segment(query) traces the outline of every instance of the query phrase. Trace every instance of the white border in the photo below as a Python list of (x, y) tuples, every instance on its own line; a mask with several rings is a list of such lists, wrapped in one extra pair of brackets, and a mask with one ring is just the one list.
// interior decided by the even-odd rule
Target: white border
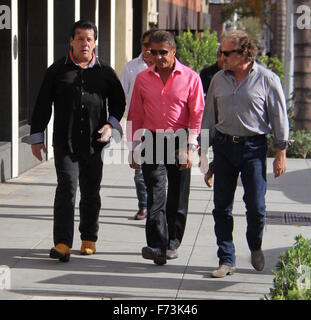
[[(54, 61), (54, 0), (48, 0), (47, 5), (47, 32), (48, 36), (47, 41), (47, 66), (49, 67)], [(47, 160), (53, 158), (53, 148), (52, 144), (53, 136), (53, 128), (54, 116), (54, 112), (52, 112), (51, 118), (47, 128), (46, 135), (47, 156)]]
[(75, 21), (79, 21), (80, 19), (80, 0), (75, 0)]
[(116, 0), (111, 0), (111, 24), (110, 29), (111, 27), (110, 37), (111, 41), (110, 42), (110, 65), (114, 70), (115, 66), (115, 26), (116, 8)]
[(96, 47), (98, 47), (99, 31), (100, 30), (99, 25), (99, 0), (95, 0), (95, 25), (96, 25), (98, 30), (98, 34), (96, 42)]
[[(19, 73), (18, 52), (15, 60), (14, 57), (14, 36), (18, 37), (18, 0), (11, 0), (11, 42), (12, 46), (11, 55), (12, 62), (11, 66), (12, 78), (12, 87), (11, 91), (12, 95), (12, 154), (12, 178), (18, 177), (19, 171)], [(20, 40), (17, 38), (18, 42)]]

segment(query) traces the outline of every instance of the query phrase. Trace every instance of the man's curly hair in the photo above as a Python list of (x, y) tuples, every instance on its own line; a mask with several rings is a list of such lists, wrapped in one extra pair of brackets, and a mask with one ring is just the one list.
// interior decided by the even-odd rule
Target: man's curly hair
[(256, 57), (258, 50), (256, 45), (252, 38), (245, 32), (241, 30), (233, 30), (231, 31), (225, 32), (221, 37), (221, 42), (226, 41), (224, 40), (229, 41), (236, 42), (238, 51), (241, 55), (245, 53), (246, 53), (246, 61), (254, 61)]

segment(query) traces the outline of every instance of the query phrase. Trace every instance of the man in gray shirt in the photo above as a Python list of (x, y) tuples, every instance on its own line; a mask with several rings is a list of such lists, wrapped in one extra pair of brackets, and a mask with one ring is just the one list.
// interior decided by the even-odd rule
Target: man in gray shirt
[[(232, 209), (238, 177), (240, 173), (244, 191), (243, 199), (246, 205), (247, 229), (246, 236), (251, 255), (251, 262), (256, 271), (262, 271), (265, 263), (261, 248), (265, 216), (266, 170), (267, 145), (266, 134), (273, 132), (277, 149), (273, 166), (274, 176), (278, 177), (286, 171), (286, 149), (288, 145), (289, 127), (285, 99), (280, 80), (276, 74), (256, 63), (255, 59), (257, 49), (252, 39), (244, 31), (231, 31), (223, 35), (221, 42), (221, 52), (223, 56), (223, 70), (217, 73), (212, 80), (206, 99), (206, 106), (202, 122), (202, 129), (210, 129), (210, 141), (213, 147), (214, 157), (214, 208), (213, 212), (218, 249), (219, 268), (211, 273), (212, 277), (219, 278), (235, 272), (235, 250), (232, 237), (233, 225)], [(208, 146), (202, 146), (202, 157), (206, 153)]]

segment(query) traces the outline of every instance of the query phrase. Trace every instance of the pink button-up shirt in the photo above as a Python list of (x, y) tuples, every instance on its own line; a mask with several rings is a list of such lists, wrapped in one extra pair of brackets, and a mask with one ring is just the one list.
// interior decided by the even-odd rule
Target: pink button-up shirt
[(169, 129), (175, 132), (179, 129), (190, 128), (190, 133), (188, 141), (190, 143), (197, 144), (197, 138), (200, 132), (201, 123), (204, 107), (204, 98), (202, 85), (199, 75), (191, 69), (183, 65), (176, 58), (175, 68), (165, 85), (159, 75), (155, 70), (155, 66), (152, 66), (137, 75), (132, 96), (128, 117), (131, 125), (128, 123), (127, 127), (133, 130), (127, 130), (127, 137), (128, 141), (140, 141), (140, 136), (134, 133), (139, 129), (147, 129), (154, 132), (160, 129), (165, 131)]

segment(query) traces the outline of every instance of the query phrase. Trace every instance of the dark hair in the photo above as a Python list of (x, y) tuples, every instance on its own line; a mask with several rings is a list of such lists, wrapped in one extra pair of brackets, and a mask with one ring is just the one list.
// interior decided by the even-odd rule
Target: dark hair
[(174, 35), (171, 33), (167, 31), (158, 30), (151, 34), (150, 43), (158, 43), (167, 42), (170, 48), (171, 49), (176, 48), (176, 44)]
[(72, 29), (70, 36), (73, 38), (74, 38), (76, 30), (77, 29), (93, 29), (94, 33), (94, 37), (96, 41), (97, 39), (97, 28), (95, 24), (91, 21), (87, 20), (80, 20), (76, 22), (75, 22)]
[[(150, 36), (155, 32), (159, 30), (157, 28), (153, 28), (151, 29), (150, 29), (144, 32), (141, 38), (141, 43), (143, 43), (143, 40), (148, 36), (152, 37)], [(149, 41), (150, 43), (150, 40)]]

